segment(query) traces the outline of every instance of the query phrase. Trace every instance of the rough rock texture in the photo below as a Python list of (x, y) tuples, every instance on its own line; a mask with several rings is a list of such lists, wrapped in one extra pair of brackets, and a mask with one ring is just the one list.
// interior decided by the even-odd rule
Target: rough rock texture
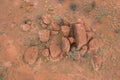
[(83, 55), (87, 52), (88, 48), (87, 46), (83, 46), (80, 51), (80, 55), (83, 56), (85, 56)]
[(70, 43), (71, 44), (75, 43), (75, 39), (72, 37), (67, 38), (69, 39)]
[(56, 31), (53, 31), (52, 30), (51, 35), (56, 35), (60, 32)]
[(46, 15), (42, 16), (42, 19), (45, 24), (49, 25), (51, 22), (50, 18)]
[(47, 42), (49, 40), (50, 36), (50, 31), (46, 29), (41, 30), (39, 31), (39, 35), (40, 41), (45, 42)]
[(52, 30), (56, 31), (60, 30), (60, 26), (56, 23), (52, 23), (51, 26), (52, 24)]
[(29, 48), (25, 51), (25, 52), (23, 57), (25, 62), (26, 63), (31, 65), (35, 63), (38, 56), (39, 50), (37, 46), (33, 46)]
[[(98, 41), (95, 37), (95, 35), (91, 30), (90, 28), (86, 28), (89, 26), (86, 26), (84, 21), (83, 18), (78, 18), (78, 20), (74, 23), (71, 24), (68, 20), (68, 19), (64, 17), (64, 18), (60, 20), (62, 20), (62, 24), (60, 25), (54, 21), (51, 21), (49, 17), (46, 15), (41, 17), (40, 18), (40, 23), (42, 26), (43, 27), (39, 30), (38, 35), (39, 33), (39, 38), (41, 42), (41, 44), (44, 44), (44, 48), (46, 48), (42, 50), (42, 55), (46, 57), (48, 57), (46, 58), (52, 61), (58, 61), (63, 58), (65, 58), (69, 56), (76, 60), (80, 60), (81, 58), (85, 58), (86, 54), (91, 53), (95, 54), (98, 50), (99, 49), (99, 45)], [(24, 31), (28, 31), (30, 27), (23, 27)], [(31, 21), (30, 23), (29, 21), (24, 24), (28, 26), (32, 25), (31, 24)], [(51, 26), (51, 27), (49, 30), (49, 26)], [(27, 61), (26, 61), (27, 63), (29, 62)], [(32, 61), (31, 63), (33, 63)], [(30, 65), (30, 62), (29, 63)]]
[(85, 29), (83, 25), (81, 24), (75, 24), (75, 28), (73, 29), (75, 29), (74, 33), (75, 31), (75, 37), (78, 50), (79, 49), (84, 45), (87, 43), (87, 37)]
[(101, 56), (94, 56), (92, 60), (91, 61), (93, 67), (95, 71), (97, 71), (101, 68), (102, 64), (103, 61)]
[(60, 44), (57, 38), (59, 37), (55, 36), (54, 36), (51, 41), (49, 48), (50, 48), (50, 54), (52, 58), (55, 58), (59, 56), (61, 52)]
[(64, 37), (62, 37), (62, 48), (63, 52), (68, 53), (70, 50), (70, 43), (68, 39)]
[(64, 16), (63, 21), (65, 25), (69, 25), (69, 20), (65, 17)]
[(93, 38), (95, 38), (95, 36), (93, 32), (87, 32), (87, 39), (88, 41)]
[(43, 21), (40, 22), (40, 23), (42, 27), (43, 28), (47, 28), (48, 26), (47, 25), (43, 23)]
[(93, 54), (97, 52), (99, 48), (99, 43), (97, 39), (92, 39), (89, 44), (89, 51), (88, 52)]
[(42, 55), (46, 57), (48, 57), (50, 53), (49, 54), (49, 49), (45, 49), (42, 51)]
[(70, 27), (68, 26), (61, 26), (61, 31), (62, 31), (64, 36), (67, 37), (69, 36), (70, 31)]
[(27, 24), (22, 24), (21, 26), (22, 30), (26, 32), (27, 30), (28, 32), (31, 28), (31, 26)]

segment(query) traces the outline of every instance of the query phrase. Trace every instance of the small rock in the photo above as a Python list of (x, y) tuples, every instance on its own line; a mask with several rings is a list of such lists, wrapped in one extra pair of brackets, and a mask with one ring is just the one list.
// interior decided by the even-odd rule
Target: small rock
[(83, 55), (87, 52), (88, 48), (87, 46), (83, 46), (80, 51), (81, 56), (85, 56)]
[(50, 31), (46, 29), (41, 30), (39, 31), (39, 35), (40, 41), (45, 42), (47, 42), (49, 40), (50, 36)]
[(70, 43), (68, 39), (64, 37), (62, 37), (62, 50), (66, 53), (68, 53), (70, 50)]
[(63, 21), (65, 25), (69, 25), (69, 20), (65, 17), (64, 16)]
[(93, 67), (95, 71), (101, 70), (99, 69), (103, 66), (102, 65), (103, 62), (102, 57), (98, 56), (94, 56), (92, 60), (91, 61)]
[(32, 21), (29, 19), (25, 21), (25, 24), (32, 25)]
[(70, 27), (68, 26), (61, 26), (61, 30), (62, 30), (64, 36), (67, 37), (69, 36), (70, 31)]
[(87, 36), (84, 26), (81, 24), (75, 24), (75, 29), (74, 27), (75, 32), (74, 30), (75, 34), (74, 33), (75, 37), (76, 43), (77, 45), (78, 50), (79, 49), (84, 45), (87, 43)]
[(45, 14), (42, 18), (43, 22), (47, 25), (49, 25), (51, 22), (50, 18), (46, 15)]
[(22, 30), (26, 32), (30, 30), (31, 28), (31, 26), (27, 24), (22, 24), (24, 25), (21, 25)]
[(69, 39), (71, 45), (72, 44), (75, 42), (75, 39), (72, 37), (67, 38)]
[(50, 44), (49, 49), (50, 47), (50, 53), (52, 58), (54, 58), (58, 57), (61, 53), (60, 43), (58, 41), (56, 36), (53, 36), (53, 37)]
[(92, 39), (89, 44), (89, 53), (93, 53), (92, 54), (97, 52), (100, 46), (98, 40), (96, 39)]
[(37, 46), (33, 46), (29, 48), (28, 48), (24, 54), (24, 59), (25, 63), (30, 64), (31, 65), (35, 63), (38, 56), (39, 50)]
[(42, 22), (40, 22), (40, 23), (42, 27), (43, 28), (47, 28), (48, 26)]
[(56, 35), (60, 32), (56, 31), (53, 31), (52, 30), (51, 35)]
[(42, 52), (43, 56), (48, 57), (49, 55), (49, 49), (44, 49)]
[(60, 29), (60, 26), (56, 23), (52, 23), (52, 30), (57, 31), (61, 30)]

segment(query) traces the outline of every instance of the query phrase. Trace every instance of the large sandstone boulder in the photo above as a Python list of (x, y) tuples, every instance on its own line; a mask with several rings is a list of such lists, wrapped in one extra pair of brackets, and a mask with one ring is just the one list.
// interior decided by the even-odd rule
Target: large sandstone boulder
[(35, 63), (38, 56), (39, 50), (37, 46), (33, 46), (29, 48), (25, 51), (25, 52), (23, 57), (25, 62), (26, 63), (31, 65)]
[(75, 29), (74, 27), (75, 32), (74, 30), (75, 35), (74, 33), (75, 37), (76, 43), (77, 45), (78, 50), (79, 49), (84, 45), (87, 43), (87, 36), (86, 31), (83, 25), (79, 23), (77, 24), (75, 24)]
[(61, 53), (60, 42), (59, 44), (58, 37), (57, 36), (53, 36), (53, 37), (50, 44), (49, 49), (50, 47), (50, 54), (52, 58), (54, 58), (58, 57)]

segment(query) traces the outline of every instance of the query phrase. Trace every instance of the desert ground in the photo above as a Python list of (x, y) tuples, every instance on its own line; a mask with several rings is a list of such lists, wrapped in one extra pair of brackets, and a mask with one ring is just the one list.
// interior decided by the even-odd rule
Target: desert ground
[(120, 0), (0, 0), (0, 80), (120, 80)]

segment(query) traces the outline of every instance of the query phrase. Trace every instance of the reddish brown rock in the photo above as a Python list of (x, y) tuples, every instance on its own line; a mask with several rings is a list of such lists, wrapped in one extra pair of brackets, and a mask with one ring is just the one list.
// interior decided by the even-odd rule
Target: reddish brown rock
[(37, 46), (33, 46), (29, 48), (28, 48), (24, 54), (24, 59), (25, 63), (30, 64), (31, 65), (35, 63), (38, 56), (39, 50)]
[(61, 31), (62, 31), (64, 36), (67, 37), (69, 36), (70, 31), (70, 27), (68, 26), (61, 26)]
[(22, 30), (25, 31), (25, 32), (30, 30), (31, 28), (31, 26), (27, 24), (22, 24), (24, 25), (21, 25)]
[(57, 31), (61, 30), (60, 29), (60, 26), (56, 23), (52, 23), (52, 30)]
[(51, 22), (50, 18), (46, 15), (42, 16), (42, 19), (45, 24), (49, 25)]
[(70, 50), (70, 43), (68, 39), (64, 37), (62, 37), (62, 50), (66, 53), (68, 53)]
[(87, 32), (87, 40), (89, 40), (93, 38), (95, 38), (95, 36), (93, 32)]
[(40, 23), (42, 27), (43, 28), (47, 28), (47, 25), (42, 22), (40, 22)]
[(63, 59), (63, 56), (61, 55), (55, 58), (50, 57), (50, 61), (55, 62), (59, 61)]
[(46, 29), (41, 30), (39, 31), (39, 35), (40, 41), (45, 42), (47, 42), (49, 40), (50, 36), (50, 31)]
[(58, 57), (61, 53), (60, 43), (59, 42), (57, 38), (59, 38), (57, 36), (53, 36), (53, 37), (50, 44), (49, 49), (50, 47), (50, 54), (52, 58), (54, 58)]
[(81, 24), (75, 24), (75, 29), (74, 27), (75, 32), (74, 30), (75, 34), (75, 38), (77, 45), (78, 50), (79, 49), (84, 45), (87, 43), (87, 36), (84, 26)]
[(53, 31), (52, 30), (51, 35), (56, 35), (60, 32), (56, 31)]
[(63, 21), (65, 25), (69, 25), (69, 20), (65, 17), (64, 16)]
[(91, 61), (93, 67), (95, 71), (101, 70), (100, 69), (101, 67), (103, 62), (102, 57), (98, 56), (94, 56), (92, 60)]
[(75, 39), (72, 37), (67, 38), (69, 39), (71, 45), (72, 44), (75, 42)]
[(89, 53), (92, 53), (93, 54), (97, 52), (100, 46), (98, 40), (96, 39), (92, 39), (89, 44)]
[(44, 49), (42, 52), (43, 56), (48, 57), (49, 55), (49, 49)]
[(87, 52), (88, 48), (87, 46), (83, 46), (80, 51), (80, 55), (83, 56), (85, 56), (83, 55)]

